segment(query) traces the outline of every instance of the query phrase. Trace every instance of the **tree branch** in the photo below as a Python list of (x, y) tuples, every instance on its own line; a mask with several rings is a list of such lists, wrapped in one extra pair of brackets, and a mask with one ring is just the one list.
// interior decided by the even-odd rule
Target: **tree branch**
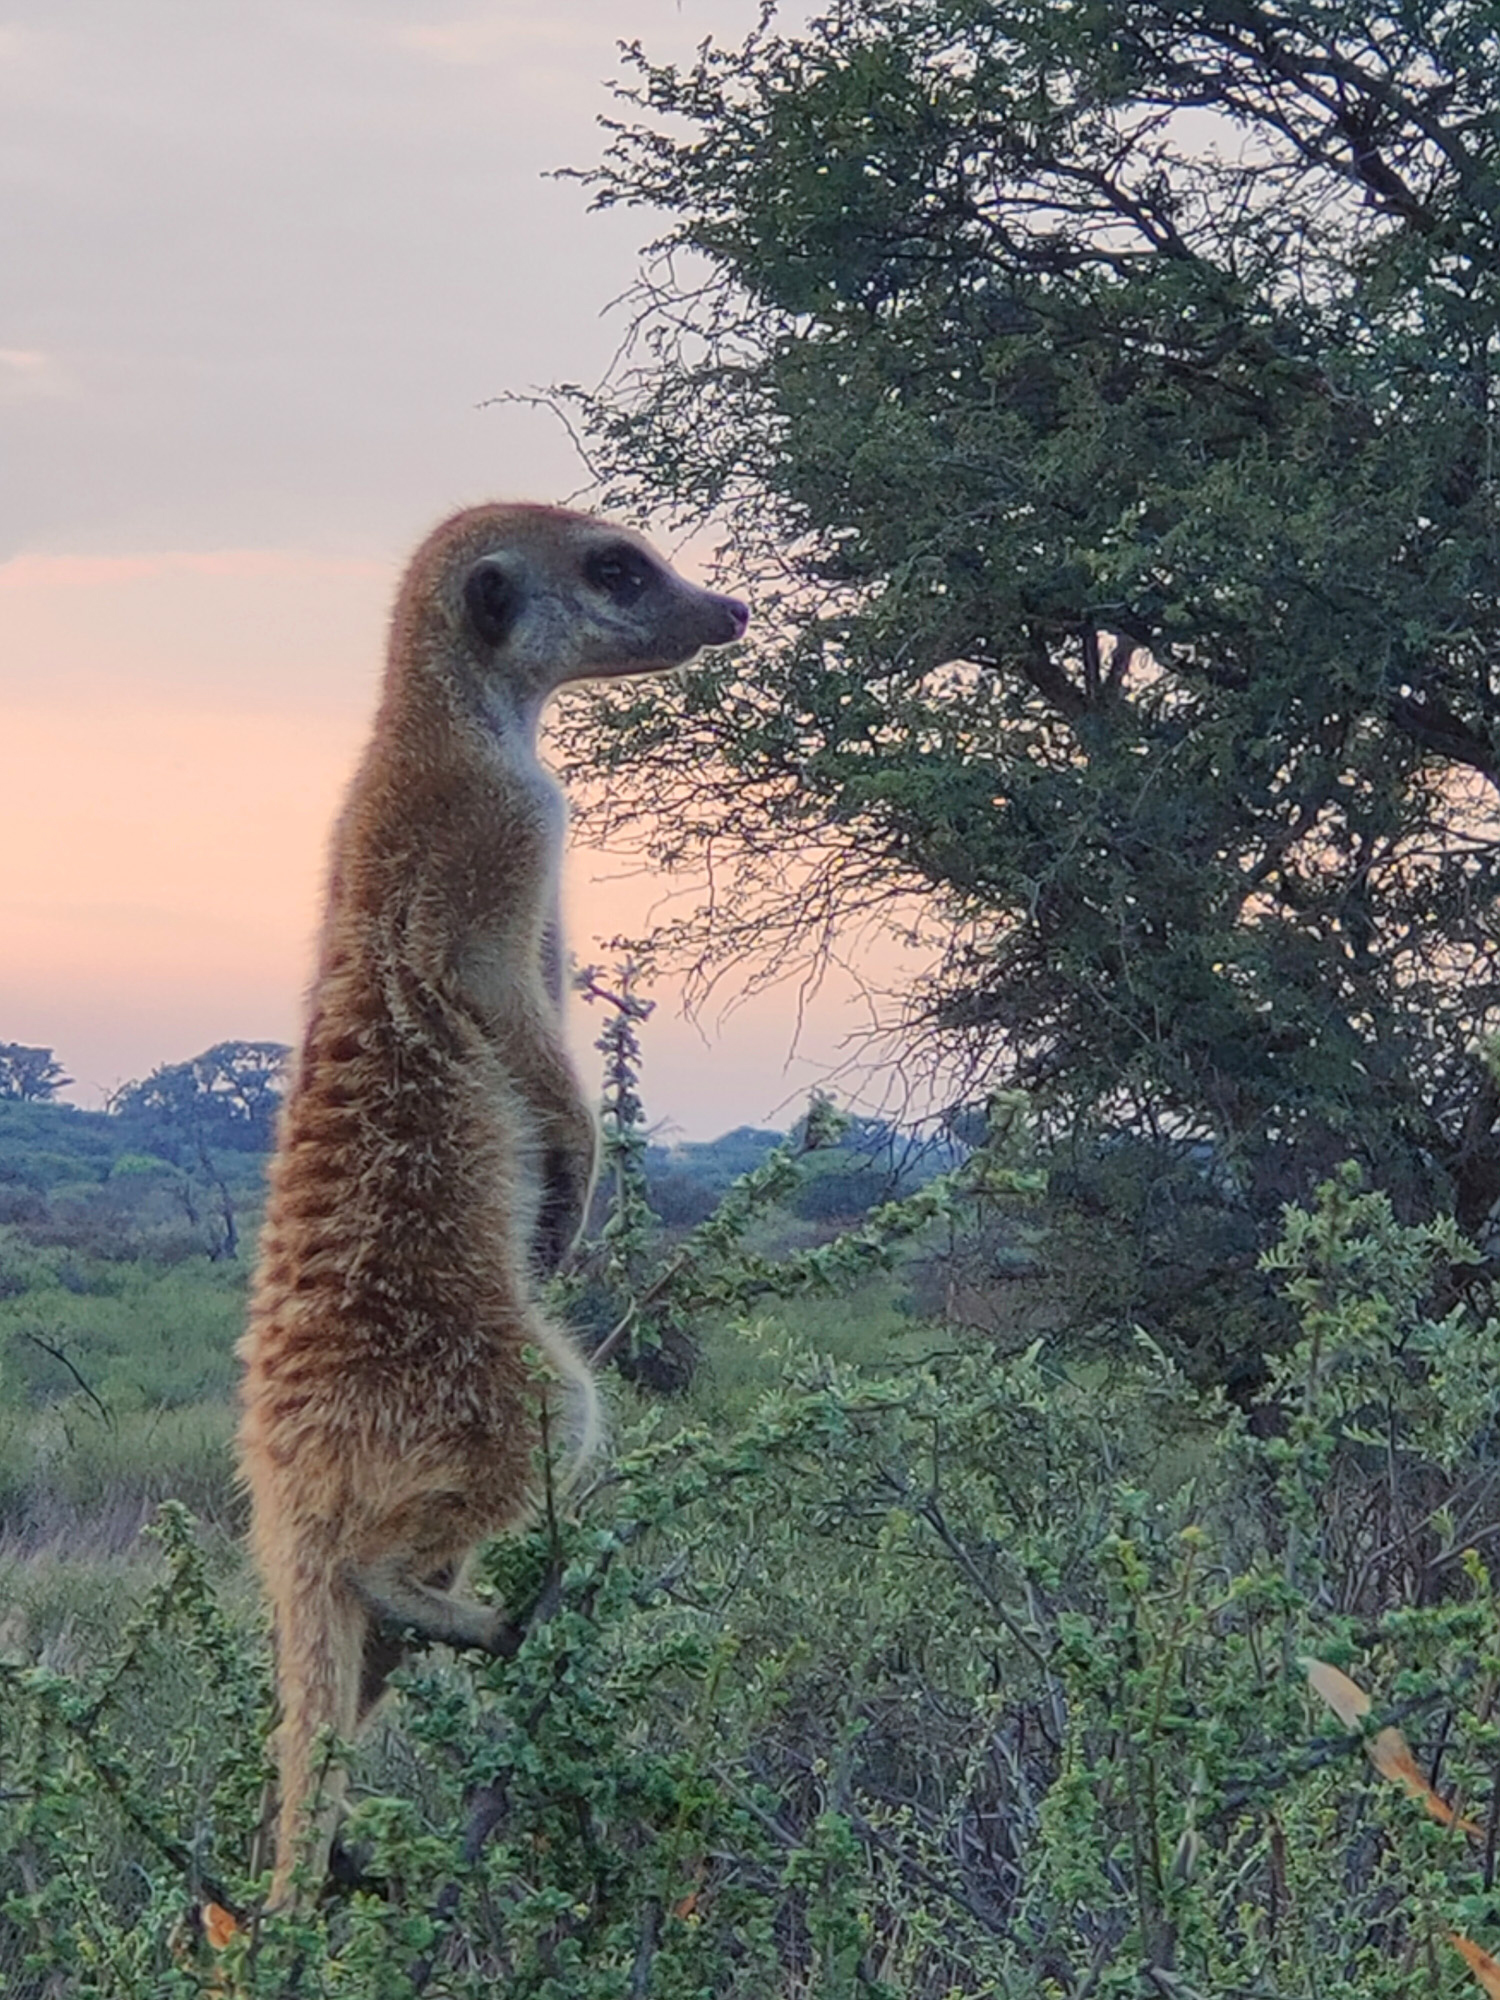
[(1387, 699), (1386, 712), (1391, 723), (1434, 754), (1472, 769), (1500, 791), (1500, 751), (1492, 740), (1476, 730), (1438, 701), (1398, 694)]

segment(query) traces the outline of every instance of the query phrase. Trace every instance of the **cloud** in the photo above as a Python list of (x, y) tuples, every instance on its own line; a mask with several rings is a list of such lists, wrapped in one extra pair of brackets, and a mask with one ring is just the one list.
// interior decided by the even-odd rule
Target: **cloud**
[[(62, 362), (54, 355), (38, 349), (0, 348), (0, 401), (15, 401), (76, 395), (79, 387)], [(0, 37), (0, 59), (4, 58), (4, 41)]]
[(105, 555), (23, 553), (0, 563), (0, 590), (42, 590), (105, 587), (184, 576), (251, 581), (315, 580), (319, 577), (386, 578), (389, 566), (372, 558), (324, 556), (296, 550), (256, 549), (223, 549), (206, 551), (169, 551)]
[[(328, 820), (376, 694), (390, 601), (406, 550), (454, 505), (493, 496), (564, 498), (582, 477), (564, 431), (542, 410), (490, 399), (551, 380), (597, 380), (621, 332), (599, 309), (628, 288), (650, 220), (625, 209), (591, 215), (584, 191), (546, 171), (597, 159), (619, 35), (639, 33), (654, 59), (684, 62), (705, 33), (736, 39), (758, 14), (751, 0), (434, 0), (261, 0), (257, 7), (184, 7), (181, 0), (15, 0), (0, 31), (0, 199), (8, 283), (0, 336), (0, 465), (0, 587), (0, 1036), (55, 1044), (73, 1074), (110, 1083), (233, 1034), (292, 1034)], [(687, 1050), (680, 1087), (663, 1006), (656, 1104), (693, 1125), (729, 1117), (740, 1045)], [(629, 925), (619, 884), (577, 890), (577, 949)], [(760, 1115), (778, 1080), (733, 1114)]]
[(398, 47), (442, 63), (465, 66), (485, 65), (523, 55), (596, 50), (599, 39), (572, 22), (551, 19), (518, 19), (497, 14), (468, 16), (441, 22), (405, 23), (389, 30), (389, 40)]

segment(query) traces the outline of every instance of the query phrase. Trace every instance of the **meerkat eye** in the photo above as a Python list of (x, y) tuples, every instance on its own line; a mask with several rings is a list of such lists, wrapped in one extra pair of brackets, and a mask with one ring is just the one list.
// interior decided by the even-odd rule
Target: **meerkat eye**
[(627, 545), (617, 545), (594, 551), (584, 562), (584, 575), (588, 582), (623, 606), (634, 604), (644, 593), (652, 580), (651, 566), (637, 551)]

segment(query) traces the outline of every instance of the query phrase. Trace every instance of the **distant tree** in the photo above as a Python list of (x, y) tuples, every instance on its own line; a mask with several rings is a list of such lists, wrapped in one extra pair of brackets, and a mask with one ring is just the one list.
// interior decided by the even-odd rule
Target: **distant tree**
[(154, 1129), (160, 1136), (195, 1150), (200, 1143), (242, 1151), (267, 1151), (274, 1135), (274, 1124), (290, 1050), (280, 1043), (237, 1041), (221, 1042), (186, 1062), (159, 1067), (143, 1080), (125, 1085), (110, 1101), (113, 1113)]
[[(227, 1041), (186, 1062), (162, 1066), (145, 1079), (125, 1086), (110, 1100), (111, 1113), (133, 1124), (147, 1148), (172, 1162), (180, 1172), (179, 1191), (185, 1213), (193, 1226), (208, 1229), (210, 1255), (233, 1258), (239, 1252), (238, 1223), (229, 1177), (215, 1156), (216, 1152), (262, 1152), (269, 1149), (290, 1049), (272, 1042)], [(206, 1188), (216, 1220), (204, 1222), (201, 1202)]]
[(12, 1043), (0, 1043), (0, 1100), (31, 1102), (46, 1102), (52, 1100), (60, 1088), (73, 1081), (55, 1060), (52, 1049)]
[(1353, 1153), (1412, 1211), (1449, 1201), (1473, 1224), (1500, 1193), (1500, 1096), (1475, 1047), (1500, 1021), (1500, 710), (1500, 32), (1490, 0), (1247, 0), (1013, 5), (977, 0), (839, 0), (805, 28), (704, 51), (685, 71), (629, 54), (639, 80), (591, 186), (599, 206), (638, 202), (670, 218), (638, 296), (633, 348), (612, 385), (574, 400), (607, 504), (718, 525), (728, 572), (758, 593), (749, 647), (694, 667), (649, 702), (606, 688), (571, 709), (566, 738), (614, 839), (636, 837), (667, 866), (714, 848), (716, 893), (675, 940), (694, 966), (788, 964), (823, 949), (840, 926), (921, 900), (947, 944), (907, 1014), (907, 1047), (967, 1070), (973, 1087), (1024, 1086), (1056, 1130), (1117, 1130), (1205, 1145), (1264, 1233), (1283, 1200)]

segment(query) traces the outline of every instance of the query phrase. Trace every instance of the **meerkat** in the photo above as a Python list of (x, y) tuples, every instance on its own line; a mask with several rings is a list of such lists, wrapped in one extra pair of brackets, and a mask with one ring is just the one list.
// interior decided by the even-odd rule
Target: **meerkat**
[(586, 1452), (596, 1425), (590, 1369), (535, 1296), (580, 1230), (595, 1171), (596, 1123), (565, 1049), (558, 888), (565, 822), (563, 792), (538, 760), (537, 725), (547, 699), (568, 681), (663, 671), (744, 634), (746, 607), (683, 580), (635, 533), (551, 506), (491, 504), (450, 518), (417, 551), (397, 597), (377, 722), (336, 826), (317, 963), (303, 1040), (281, 1118), (243, 1356), (240, 1465), (252, 1499), (251, 1547), (272, 1606), (281, 1718), (275, 1741), (280, 1801), (271, 1905), (293, 1901), (293, 1875), (322, 1880), (338, 1805), (336, 1773), (319, 1780), (320, 1739), (352, 1740), (399, 1658), (402, 1632), (460, 1647), (502, 1648), (506, 1614), (454, 1586), (474, 1545), (525, 1517), (543, 1425)]

